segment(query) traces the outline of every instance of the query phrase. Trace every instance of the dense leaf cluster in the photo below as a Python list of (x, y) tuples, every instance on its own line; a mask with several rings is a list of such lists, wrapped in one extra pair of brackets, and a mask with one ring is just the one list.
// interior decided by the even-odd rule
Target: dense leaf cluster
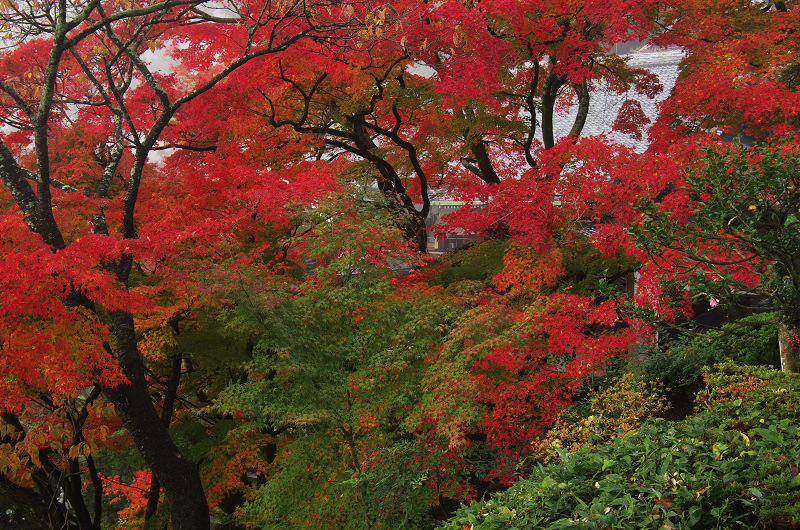
[(710, 528), (791, 528), (799, 517), (800, 483), (796, 463), (800, 453), (800, 414), (795, 397), (800, 385), (797, 376), (759, 369), (739, 369), (730, 363), (707, 375), (709, 393), (703, 397), (709, 404), (702, 411), (680, 422), (652, 421), (604, 445), (586, 447), (571, 453), (564, 449), (557, 449), (560, 463), (537, 466), (532, 473), (505, 492), (461, 508), (454, 518), (440, 528), (461, 528), (465, 524), (477, 529), (508, 528)]

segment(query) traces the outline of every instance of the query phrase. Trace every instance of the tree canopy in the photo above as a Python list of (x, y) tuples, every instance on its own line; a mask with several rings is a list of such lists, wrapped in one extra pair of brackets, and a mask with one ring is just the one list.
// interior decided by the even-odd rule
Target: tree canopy
[[(37, 515), (51, 528), (171, 527), (198, 530), (217, 522), (272, 528), (427, 528), (450, 516), (460, 503), (503, 489), (532, 469), (549, 430), (616, 372), (628, 370), (641, 351), (660, 352), (653, 330), (682, 322), (699, 303), (734, 304), (742, 294), (761, 294), (765, 311), (777, 312), (784, 369), (797, 370), (797, 217), (797, 15), (795, 2), (575, 1), (169, 0), (9, 1), (0, 5), (0, 207), (0, 491), (10, 491), (26, 508), (9, 508), (9, 518)], [(431, 206), (443, 198), (465, 205), (431, 233), (463, 232), (481, 242), (439, 260), (425, 254)], [(614, 51), (627, 42), (683, 50), (675, 87)], [(604, 135), (588, 135), (592, 99), (602, 92), (620, 98), (619, 111)], [(611, 131), (650, 141), (643, 152), (614, 143)], [(658, 115), (648, 116), (640, 102), (660, 96)]]

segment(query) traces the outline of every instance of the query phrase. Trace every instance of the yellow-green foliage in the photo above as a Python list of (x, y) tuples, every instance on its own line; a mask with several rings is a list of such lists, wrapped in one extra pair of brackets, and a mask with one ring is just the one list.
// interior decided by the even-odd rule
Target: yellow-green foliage
[(669, 407), (664, 395), (664, 384), (635, 379), (633, 374), (629, 373), (613, 380), (610, 387), (591, 394), (589, 399), (590, 411), (588, 417), (579, 417), (573, 410), (565, 413), (539, 444), (534, 453), (537, 458), (546, 462), (557, 459), (556, 448), (564, 448), (572, 452), (586, 445), (607, 442), (618, 436), (641, 426), (647, 419), (664, 413)]

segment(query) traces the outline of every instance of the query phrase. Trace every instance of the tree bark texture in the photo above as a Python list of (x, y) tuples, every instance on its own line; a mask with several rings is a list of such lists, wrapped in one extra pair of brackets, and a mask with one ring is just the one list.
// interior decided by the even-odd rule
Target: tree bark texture
[(798, 362), (800, 350), (800, 341), (798, 341), (797, 328), (792, 328), (784, 322), (778, 323), (778, 335), (781, 365), (781, 371), (788, 373), (796, 373), (800, 372), (800, 362)]
[(172, 527), (176, 530), (202, 530), (210, 528), (209, 511), (198, 469), (194, 463), (184, 458), (170, 437), (151, 400), (145, 378), (144, 370), (137, 346), (132, 313), (117, 310), (113, 315), (114, 331), (117, 342), (117, 357), (122, 371), (130, 382), (103, 389), (112, 403), (151, 471), (162, 487), (170, 507)]

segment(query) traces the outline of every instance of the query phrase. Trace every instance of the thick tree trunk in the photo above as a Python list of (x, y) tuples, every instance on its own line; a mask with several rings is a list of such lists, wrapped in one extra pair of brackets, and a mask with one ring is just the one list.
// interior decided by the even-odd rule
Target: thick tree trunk
[[(173, 355), (172, 360), (172, 367), (170, 377), (166, 386), (161, 417), (163, 425), (168, 429), (171, 421), (174, 409), (174, 405), (180, 382), (183, 357), (180, 352)], [(152, 477), (148, 497), (148, 501), (145, 512), (145, 525), (155, 514), (159, 504), (161, 485), (156, 477)], [(177, 324), (173, 323), (173, 328), (177, 335)]]
[(131, 313), (124, 311), (117, 311), (113, 313), (114, 331), (116, 342), (116, 355), (122, 371), (130, 383), (104, 388), (104, 393), (112, 403), (147, 464), (163, 489), (170, 508), (172, 527), (176, 530), (202, 530), (210, 528), (209, 510), (197, 467), (194, 463), (184, 458), (170, 437), (151, 400), (136, 342), (133, 317)]
[(413, 242), (421, 253), (427, 253), (427, 233), (425, 220), (425, 216), (421, 214), (414, 209), (408, 216), (404, 221), (402, 228), (405, 239), (410, 242)]
[(778, 336), (782, 372), (795, 373), (800, 372), (800, 343), (796, 327), (791, 327), (787, 324), (782, 322), (778, 324)]

